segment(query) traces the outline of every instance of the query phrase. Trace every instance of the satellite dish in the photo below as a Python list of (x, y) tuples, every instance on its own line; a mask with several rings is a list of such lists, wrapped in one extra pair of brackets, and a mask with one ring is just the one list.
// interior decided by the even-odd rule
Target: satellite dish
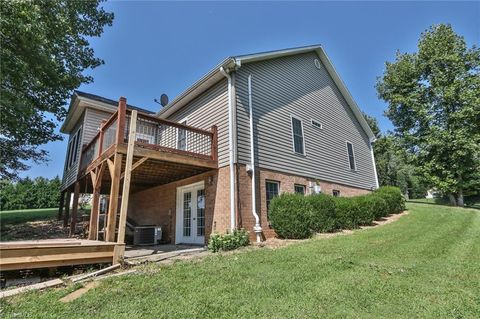
[(168, 104), (169, 100), (168, 96), (166, 94), (162, 94), (160, 98), (160, 104), (163, 106), (161, 107), (165, 107)]

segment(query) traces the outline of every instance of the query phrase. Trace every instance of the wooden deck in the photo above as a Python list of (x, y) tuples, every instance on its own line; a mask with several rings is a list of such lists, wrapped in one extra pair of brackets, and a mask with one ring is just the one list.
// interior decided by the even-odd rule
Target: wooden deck
[(104, 263), (119, 263), (119, 258), (123, 255), (124, 245), (113, 242), (109, 242), (90, 240), (68, 239), (53, 239), (49, 240), (39, 240), (8, 242), (0, 243), (0, 271), (54, 267)]

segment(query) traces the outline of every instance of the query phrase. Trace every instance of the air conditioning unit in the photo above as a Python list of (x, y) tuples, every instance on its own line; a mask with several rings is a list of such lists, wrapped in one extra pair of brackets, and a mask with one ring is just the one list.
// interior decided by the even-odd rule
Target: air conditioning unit
[(133, 239), (133, 245), (155, 245), (159, 244), (162, 239), (162, 230), (161, 226), (155, 225), (139, 225), (132, 219), (127, 217), (126, 225), (127, 227), (127, 232)]
[(133, 234), (133, 245), (154, 245), (159, 244), (162, 238), (162, 228), (159, 226), (135, 226)]

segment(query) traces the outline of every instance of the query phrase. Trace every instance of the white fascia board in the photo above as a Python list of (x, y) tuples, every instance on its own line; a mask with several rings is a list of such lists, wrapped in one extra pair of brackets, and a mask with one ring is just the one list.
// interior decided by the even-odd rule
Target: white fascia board
[(235, 66), (235, 58), (229, 57), (224, 60), (183, 92), (167, 105), (159, 111), (156, 115), (161, 118), (166, 118), (175, 112), (209, 88), (219, 81), (225, 77), (219, 71), (221, 67), (227, 69)]
[(113, 114), (117, 108), (109, 104), (90, 99), (88, 98), (75, 95), (69, 109), (69, 112), (65, 120), (60, 129), (60, 133), (69, 134), (87, 107), (102, 111), (108, 112)]

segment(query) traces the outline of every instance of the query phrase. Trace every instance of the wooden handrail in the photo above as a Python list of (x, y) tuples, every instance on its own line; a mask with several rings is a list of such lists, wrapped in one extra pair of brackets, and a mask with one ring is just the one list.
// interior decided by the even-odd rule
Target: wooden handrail
[[(177, 128), (201, 134), (208, 136), (212, 136), (212, 132), (187, 125), (172, 121), (145, 114), (140, 114), (139, 112), (138, 117), (139, 118), (148, 119), (148, 120), (169, 126), (177, 127)], [(131, 112), (131, 110), (127, 110), (127, 114)]]
[[(146, 147), (160, 151), (165, 151), (199, 157), (208, 159), (209, 158), (214, 161), (218, 161), (218, 130), (216, 125), (212, 126), (210, 130), (206, 130), (168, 120), (144, 113), (139, 112), (137, 120), (143, 120), (151, 122), (155, 124), (163, 125), (198, 134), (205, 136), (210, 139), (210, 155), (200, 152), (195, 152), (183, 150), (178, 150), (174, 147), (167, 147), (155, 144), (150, 144), (139, 142), (134, 143), (140, 146)], [(122, 97), (119, 100), (118, 109), (106, 120), (102, 121), (99, 130), (89, 142), (83, 146), (81, 153), (81, 161), (83, 160), (84, 154), (99, 140), (98, 151), (98, 155), (94, 149), (94, 158), (89, 160), (93, 161), (102, 155), (104, 143), (105, 133), (116, 121), (116, 135), (113, 144), (124, 144), (127, 120), (127, 116), (131, 116), (132, 109), (126, 109), (126, 99)]]

